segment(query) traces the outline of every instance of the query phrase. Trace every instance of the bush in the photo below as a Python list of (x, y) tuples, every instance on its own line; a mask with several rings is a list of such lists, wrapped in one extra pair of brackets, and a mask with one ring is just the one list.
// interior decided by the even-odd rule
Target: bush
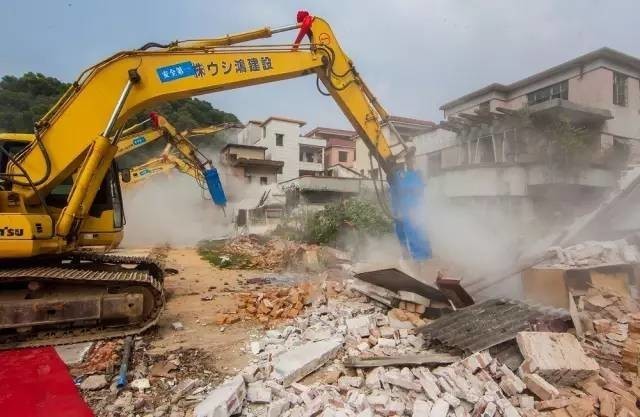
[(343, 233), (360, 237), (364, 235), (379, 235), (391, 232), (393, 229), (391, 220), (384, 216), (378, 206), (366, 201), (355, 199), (329, 204), (323, 210), (307, 215), (302, 223), (304, 240), (314, 243), (323, 244), (335, 244)]

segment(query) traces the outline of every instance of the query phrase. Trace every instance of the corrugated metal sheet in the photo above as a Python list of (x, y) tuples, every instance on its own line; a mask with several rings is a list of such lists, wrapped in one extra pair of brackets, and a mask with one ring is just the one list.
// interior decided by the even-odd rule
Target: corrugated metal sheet
[(506, 299), (491, 299), (475, 305), (458, 310), (440, 318), (418, 330), (424, 335), (426, 340), (437, 341), (449, 347), (455, 347), (467, 352), (475, 352), (483, 350), (515, 338), (518, 332), (528, 330), (534, 330), (534, 325), (540, 321), (557, 319), (565, 317), (565, 312), (531, 305), (518, 301)]

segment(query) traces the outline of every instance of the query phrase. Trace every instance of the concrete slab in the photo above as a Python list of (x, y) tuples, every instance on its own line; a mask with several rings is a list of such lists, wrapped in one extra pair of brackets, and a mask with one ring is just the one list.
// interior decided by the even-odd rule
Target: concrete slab
[(213, 391), (209, 393), (205, 399), (195, 407), (194, 414), (195, 417), (227, 417), (239, 413), (242, 409), (246, 394), (246, 389), (244, 380), (242, 376), (237, 375), (221, 385)]
[(572, 334), (566, 333), (538, 332), (519, 332), (516, 338), (517, 343), (524, 358), (521, 368), (522, 374), (536, 373), (547, 381), (555, 384), (560, 383), (570, 385), (576, 382), (584, 380), (599, 373), (599, 365), (594, 359), (587, 356), (576, 338)]
[(290, 351), (284, 352), (276, 357), (273, 362), (274, 372), (277, 378), (282, 380), (283, 385), (287, 386), (299, 380), (315, 370), (334, 357), (343, 344), (343, 339), (330, 339), (316, 342), (311, 342), (301, 345)]
[(56, 351), (64, 363), (68, 366), (76, 366), (81, 364), (86, 356), (93, 346), (95, 342), (86, 342), (82, 343), (79, 343), (67, 345), (55, 346)]

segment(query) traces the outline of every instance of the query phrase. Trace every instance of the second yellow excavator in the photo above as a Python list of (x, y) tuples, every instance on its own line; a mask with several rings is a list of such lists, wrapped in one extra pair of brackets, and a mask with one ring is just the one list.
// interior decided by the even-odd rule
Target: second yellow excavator
[[(344, 52), (327, 21), (300, 11), (295, 24), (279, 28), (267, 28), (210, 39), (178, 41), (167, 44), (149, 43), (139, 49), (119, 52), (85, 70), (58, 102), (35, 126), (35, 139), (21, 152), (14, 154), (0, 146), (0, 151), (7, 162), (0, 174), (0, 343), (3, 347), (74, 342), (139, 333), (155, 324), (164, 302), (162, 271), (155, 261), (147, 258), (122, 258), (107, 254), (88, 254), (78, 249), (88, 246), (114, 247), (121, 240), (124, 226), (122, 199), (114, 160), (126, 121), (142, 110), (160, 102), (315, 74), (319, 91), (334, 99), (388, 177), (398, 235), (413, 254), (429, 255), (427, 242), (421, 238), (414, 214), (407, 215), (404, 211), (414, 203), (421, 191), (417, 173), (411, 169), (412, 149), (394, 130), (387, 113), (365, 84), (350, 58)], [(299, 31), (293, 44), (256, 45), (253, 41), (291, 30)], [(211, 192), (220, 194), (218, 173), (208, 170), (204, 177)], [(382, 127), (388, 123), (395, 141), (386, 136)], [(306, 36), (310, 43), (301, 43)]]
[(205, 177), (207, 170), (213, 167), (212, 163), (188, 138), (192, 137), (215, 134), (231, 128), (242, 128), (240, 123), (226, 123), (190, 129), (180, 132), (162, 116), (156, 113), (151, 113), (149, 119), (151, 127), (139, 133), (131, 133), (139, 124), (127, 130), (129, 134), (118, 144), (119, 154), (123, 155), (154, 141), (161, 137), (165, 138), (167, 145), (159, 157), (153, 157), (138, 165), (120, 170), (120, 178), (125, 185), (132, 184), (138, 184), (160, 173), (167, 172), (175, 169), (192, 177), (203, 190), (207, 189)]

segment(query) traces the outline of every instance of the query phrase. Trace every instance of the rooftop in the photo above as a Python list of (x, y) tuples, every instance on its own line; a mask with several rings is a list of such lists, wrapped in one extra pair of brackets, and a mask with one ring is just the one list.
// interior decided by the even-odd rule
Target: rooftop
[(295, 123), (301, 126), (303, 126), (307, 123), (304, 121), (288, 118), (276, 116), (269, 116), (265, 121), (261, 123), (261, 127), (267, 124), (271, 121), (274, 120), (286, 122), (291, 123)]
[(327, 139), (327, 148), (333, 147), (354, 148), (356, 147), (355, 141), (349, 138), (349, 139), (334, 138), (331, 138)]
[(603, 47), (548, 69), (509, 84), (493, 83), (478, 90), (474, 91), (442, 105), (439, 110), (446, 110), (470, 100), (492, 92), (496, 92), (508, 94), (516, 89), (523, 87), (527, 85), (550, 77), (574, 68), (579, 67), (599, 59), (604, 59), (640, 71), (640, 59), (607, 47)]
[(356, 134), (355, 131), (350, 130), (338, 129), (323, 127), (317, 127), (303, 135), (306, 137), (311, 137), (315, 135), (323, 135), (340, 136), (346, 138), (351, 138)]

